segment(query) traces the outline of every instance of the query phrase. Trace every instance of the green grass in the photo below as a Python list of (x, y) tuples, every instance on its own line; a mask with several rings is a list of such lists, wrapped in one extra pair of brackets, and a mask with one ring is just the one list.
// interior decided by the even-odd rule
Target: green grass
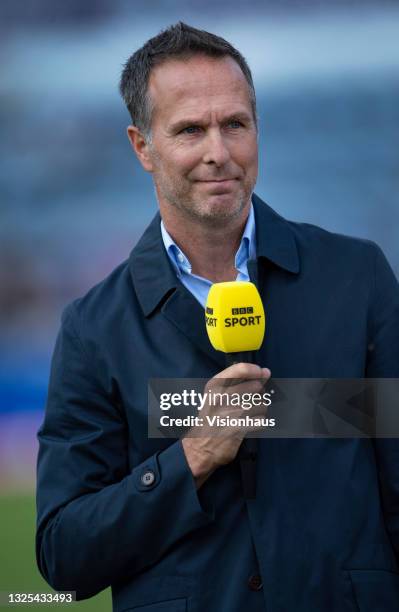
[[(33, 496), (23, 495), (12, 495), (8, 496), (0, 496), (0, 592), (46, 593), (54, 592), (41, 576), (36, 566), (34, 542), (35, 532), (35, 501)], [(112, 610), (111, 593), (109, 588), (98, 595), (90, 599), (69, 604), (75, 610), (103, 612)], [(67, 610), (69, 606), (52, 605), (48, 604), (44, 605), (18, 606), (30, 610), (41, 610), (50, 609)], [(0, 609), (5, 609), (1, 604)]]

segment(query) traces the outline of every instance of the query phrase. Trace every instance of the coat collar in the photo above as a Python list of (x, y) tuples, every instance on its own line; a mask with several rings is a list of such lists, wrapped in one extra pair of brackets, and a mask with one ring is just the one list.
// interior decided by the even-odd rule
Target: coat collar
[(284, 270), (293, 273), (298, 273), (300, 269), (300, 263), (298, 250), (295, 238), (294, 230), (289, 222), (278, 214), (257, 196), (253, 194), (252, 198), (255, 214), (256, 230), (257, 258), (265, 258)]
[[(158, 212), (131, 253), (129, 260), (129, 267), (136, 293), (145, 316), (149, 316), (165, 297), (177, 291), (187, 301), (187, 291), (177, 278), (165, 250), (162, 240), (160, 226), (161, 217)], [(252, 199), (255, 213), (256, 231), (257, 259), (264, 258), (272, 262), (279, 267), (291, 273), (298, 273), (300, 268), (298, 251), (293, 230), (290, 224), (267, 205), (254, 193)], [(192, 303), (197, 303), (202, 315), (203, 310), (194, 297)], [(173, 301), (178, 297), (174, 296)]]

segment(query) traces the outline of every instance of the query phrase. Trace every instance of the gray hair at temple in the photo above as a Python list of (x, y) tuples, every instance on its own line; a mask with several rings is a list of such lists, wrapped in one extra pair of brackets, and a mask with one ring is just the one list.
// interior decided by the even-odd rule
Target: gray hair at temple
[(228, 56), (235, 60), (241, 69), (248, 84), (251, 104), (255, 123), (257, 123), (256, 106), (256, 96), (251, 71), (245, 59), (237, 49), (224, 39), (214, 34), (194, 28), (182, 22), (178, 22), (149, 40), (128, 59), (124, 66), (121, 76), (119, 90), (131, 116), (133, 125), (138, 128), (147, 140), (151, 140), (151, 121), (153, 106), (148, 94), (148, 84), (151, 71), (154, 67), (170, 59), (187, 59), (197, 55), (205, 55), (212, 58), (222, 58)]

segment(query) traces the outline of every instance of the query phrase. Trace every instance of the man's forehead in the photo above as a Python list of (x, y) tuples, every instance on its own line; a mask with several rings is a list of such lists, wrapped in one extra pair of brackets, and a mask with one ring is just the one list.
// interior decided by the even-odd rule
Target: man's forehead
[(228, 56), (224, 56), (220, 58), (214, 58), (199, 54), (188, 57), (167, 59), (153, 68), (150, 74), (149, 87), (150, 94), (167, 91), (178, 95), (188, 90), (200, 92), (221, 88), (228, 82), (229, 86), (237, 90), (249, 86), (240, 67), (234, 59)]

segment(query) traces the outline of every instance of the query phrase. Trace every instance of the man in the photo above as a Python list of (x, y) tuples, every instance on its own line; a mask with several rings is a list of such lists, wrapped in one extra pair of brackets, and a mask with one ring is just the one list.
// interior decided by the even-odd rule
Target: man
[[(255, 95), (250, 71), (242, 55), (223, 39), (180, 23), (150, 40), (128, 60), (122, 75), (121, 92), (133, 118), (127, 134), (143, 169), (152, 174), (160, 211), (126, 261), (96, 288), (66, 309), (54, 354), (45, 420), (39, 432), (37, 562), (44, 577), (57, 590), (75, 590), (80, 600), (112, 585), (114, 610), (238, 612), (242, 610), (284, 612), (398, 611), (399, 585), (397, 558), (399, 551), (399, 447), (395, 440), (343, 439), (271, 439), (258, 441), (255, 498), (245, 497), (240, 467), (241, 438), (231, 433), (222, 438), (185, 438), (182, 442), (147, 438), (147, 379), (152, 378), (206, 378), (220, 385), (220, 377), (246, 379), (252, 390), (259, 389), (272, 373), (276, 377), (399, 377), (399, 286), (380, 249), (369, 242), (334, 235), (315, 227), (285, 221), (252, 193), (257, 178), (257, 131)], [(259, 352), (258, 364), (237, 364), (225, 370), (223, 356), (210, 346), (202, 321), (207, 292), (213, 282), (247, 280), (255, 274), (268, 313), (267, 337)]]

